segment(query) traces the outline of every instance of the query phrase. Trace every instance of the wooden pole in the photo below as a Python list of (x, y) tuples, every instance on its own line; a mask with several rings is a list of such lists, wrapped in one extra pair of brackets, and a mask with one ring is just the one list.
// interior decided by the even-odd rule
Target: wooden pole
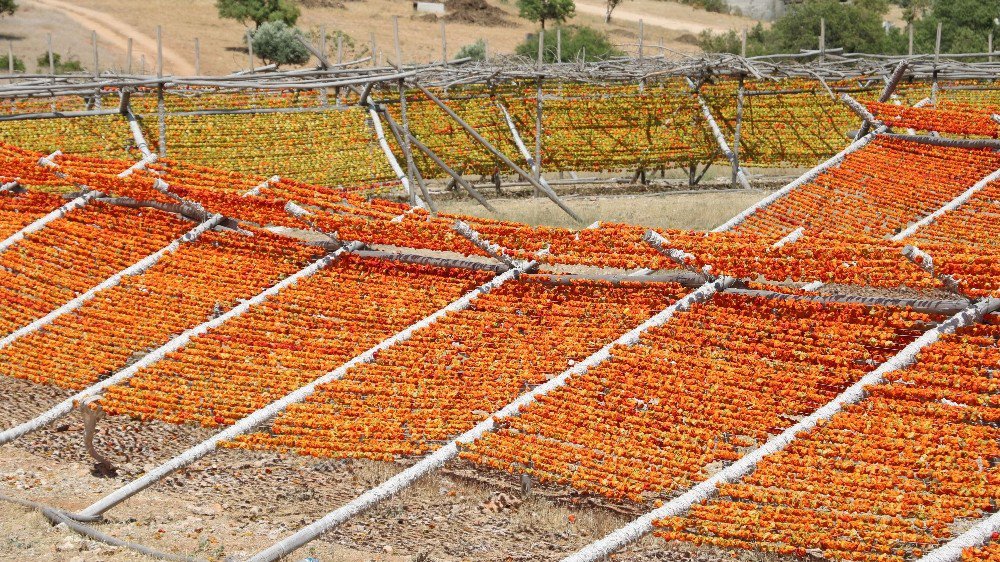
[[(542, 138), (543, 130), (542, 124), (543, 120), (543, 80), (540, 75), (537, 80), (536, 103), (536, 126), (535, 167), (535, 177), (540, 181), (542, 171), (541, 166), (542, 160), (542, 146), (543, 142)], [(536, 189), (536, 196), (539, 195)]]
[(127, 40), (126, 69), (126, 73), (130, 75), (132, 74), (133, 54), (133, 40), (130, 36)]
[(931, 105), (936, 107), (938, 88), (939, 90), (938, 77), (938, 66), (940, 55), (942, 32), (942, 22), (938, 22), (936, 30), (935, 49), (934, 58), (933, 79), (931, 91)]
[(740, 169), (739, 159), (740, 151), (741, 133), (744, 103), (744, 95), (745, 91), (744, 82), (744, 76), (741, 74), (738, 79), (738, 85), (734, 137), (732, 150), (734, 155), (732, 165), (732, 184), (735, 188), (738, 180), (737, 176)]
[(912, 24), (908, 24), (908, 56), (912, 57), (914, 53), (914, 29)]
[(254, 54), (252, 42), (252, 36), (249, 28), (246, 32), (246, 38), (248, 50), (249, 69), (249, 73), (253, 75), (255, 66), (254, 59)]
[(448, 61), (447, 47), (446, 30), (446, 21), (442, 18), (440, 22), (441, 34), (442, 61), (442, 64), (447, 65)]
[(545, 30), (543, 29), (539, 31), (538, 40), (537, 63), (537, 67), (540, 68), (543, 64), (544, 50), (544, 46)]
[(644, 58), (644, 24), (643, 19), (639, 18), (639, 25), (638, 52), (638, 57), (640, 61)]
[(162, 26), (158, 25), (156, 30), (157, 52), (157, 60), (156, 67), (157, 77), (161, 80), (158, 85), (158, 94), (157, 98), (158, 104), (158, 133), (159, 143), (158, 151), (161, 158), (167, 156), (166, 143), (166, 126), (165, 115), (166, 111), (165, 106), (164, 91), (162, 79), (163, 73)]
[(194, 39), (195, 63), (195, 74), (200, 76), (201, 74), (200, 46), (200, 40), (197, 36)]
[(48, 32), (47, 39), (47, 49), (49, 65), (49, 73), (54, 76), (55, 72), (54, 54), (52, 47), (52, 34)]
[(556, 32), (556, 61), (560, 63), (562, 62), (561, 49), (561, 27), (557, 27)]
[(376, 46), (375, 33), (370, 31), (370, 40), (371, 62), (371, 66), (375, 67), (377, 63), (376, 60)]
[(747, 29), (743, 28), (741, 35), (741, 57), (747, 57)]
[(987, 40), (988, 46), (988, 62), (993, 63), (993, 58), (992, 54), (993, 52), (993, 41), (994, 35), (992, 31), (988, 35), (988, 42)]
[(93, 58), (93, 75), (95, 79), (99, 78), (100, 74), (99, 65), (98, 38), (96, 30), (92, 30)]
[(13, 75), (15, 71), (14, 58), (13, 50), (12, 41), (8, 41), (8, 66), (9, 74)]
[(145, 75), (146, 66), (145, 55), (146, 54), (141, 54), (140, 57), (140, 74)]
[(337, 64), (343, 64), (343, 33), (338, 30), (337, 41)]
[[(320, 27), (320, 34), (319, 49), (325, 59), (327, 54), (327, 29), (325, 24)], [(320, 105), (324, 107), (328, 105), (328, 92), (327, 88), (320, 88), (319, 97)]]
[(819, 47), (820, 55), (820, 60), (823, 61), (825, 60), (825, 56), (826, 44), (825, 37), (826, 33), (825, 18), (821, 18), (820, 25)]
[(397, 69), (402, 69), (403, 65), (401, 48), (399, 36), (398, 16), (393, 16), (393, 23), (394, 43), (396, 59), (396, 64), (395, 65)]

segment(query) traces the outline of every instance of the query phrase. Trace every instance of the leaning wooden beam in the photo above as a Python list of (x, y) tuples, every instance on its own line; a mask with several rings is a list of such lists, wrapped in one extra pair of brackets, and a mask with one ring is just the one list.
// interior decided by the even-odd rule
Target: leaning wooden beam
[(713, 116), (709, 107), (697, 90), (696, 86), (690, 79), (686, 79), (688, 84), (697, 95), (697, 99), (702, 111), (703, 116), (708, 124), (719, 147), (722, 152), (737, 171), (736, 176), (737, 181), (744, 189), (753, 189), (748, 179), (744, 170), (740, 167), (735, 154), (730, 147), (716, 121)]
[(636, 344), (644, 332), (665, 324), (678, 312), (686, 310), (697, 303), (707, 300), (717, 293), (725, 290), (736, 281), (730, 278), (721, 278), (713, 282), (706, 283), (628, 332), (557, 376), (525, 393), (464, 433), (460, 435), (406, 469), (374, 488), (370, 489), (341, 507), (277, 543), (251, 557), (247, 562), (270, 562), (278, 560), (352, 517), (395, 495), (458, 455), (460, 446), (474, 441), (495, 428), (499, 420), (515, 415), (523, 408), (533, 403), (540, 397), (566, 384), (572, 377), (582, 375), (611, 358), (613, 349), (620, 346), (630, 346)]
[[(490, 204), (481, 193), (459, 174), (445, 163), (429, 148), (425, 145), (416, 137), (411, 132), (409, 136), (412, 145), (417, 147), (421, 151), (458, 184), (462, 186), (466, 191), (482, 205), (493, 213), (498, 213), (497, 209)], [(387, 111), (382, 111), (385, 118), (391, 129), (398, 131), (398, 126)]]
[(738, 481), (751, 472), (769, 455), (780, 452), (800, 435), (811, 430), (817, 425), (830, 419), (846, 406), (859, 402), (866, 396), (866, 387), (884, 382), (886, 374), (909, 366), (916, 362), (918, 353), (923, 349), (939, 340), (942, 335), (953, 333), (957, 329), (977, 323), (985, 315), (1000, 309), (1000, 299), (985, 299), (964, 309), (937, 326), (923, 334), (877, 368), (864, 376), (825, 405), (727, 467), (678, 496), (565, 558), (561, 562), (594, 562), (604, 559), (615, 551), (639, 539), (652, 531), (654, 521), (667, 517), (683, 514), (695, 504), (705, 501), (715, 494), (720, 485)]
[(354, 253), (358, 256), (385, 260), (447, 268), (466, 269), (480, 271), (486, 271), (498, 274), (510, 270), (508, 266), (465, 259), (449, 258), (399, 251), (365, 250), (359, 250)]
[(88, 117), (114, 115), (119, 114), (118, 110), (92, 110), (88, 111), (44, 112), (37, 113), (4, 115), (0, 116), (0, 122), (10, 121), (70, 118)]
[(659, 253), (663, 255), (683, 268), (699, 275), (708, 280), (712, 279), (707, 272), (698, 270), (692, 263), (696, 257), (691, 254), (668, 246), (668, 240), (654, 230), (651, 229), (646, 231), (642, 239), (645, 242)]
[(935, 270), (933, 257), (931, 255), (914, 245), (908, 245), (903, 247), (901, 253), (910, 261), (943, 283), (947, 290), (960, 297), (964, 298), (959, 281), (950, 275), (937, 273)]
[(143, 155), (144, 159), (148, 159), (154, 157), (144, 137), (143, 133), (136, 117), (132, 112), (129, 105), (127, 96), (123, 95), (120, 111), (126, 120), (132, 133), (136, 146)]
[(0, 433), (0, 444), (7, 443), (24, 435), (41, 428), (64, 415), (70, 413), (78, 402), (101, 393), (109, 387), (126, 381), (140, 370), (158, 361), (167, 355), (183, 347), (195, 337), (205, 333), (244, 313), (297, 282), (318, 272), (347, 252), (362, 246), (356, 242), (348, 246), (317, 260), (297, 272), (217, 317), (185, 331), (145, 356), (137, 362), (109, 377), (82, 390), (36, 417)]
[[(500, 101), (495, 101), (496, 105), (502, 112), (515, 144), (521, 153), (522, 156), (528, 164), (533, 173), (535, 173), (539, 182), (550, 187), (550, 185), (542, 175), (540, 169), (540, 163), (530, 152), (524, 143), (513, 121), (505, 107)], [(537, 99), (541, 99), (540, 94)]]
[(301, 402), (313, 394), (318, 387), (340, 379), (353, 367), (372, 362), (382, 351), (411, 338), (413, 334), (446, 316), (466, 309), (480, 296), (493, 290), (538, 264), (534, 261), (519, 262), (516, 267), (492, 279), (430, 315), (377, 344), (366, 351), (320, 377), (245, 417), (230, 426), (166, 462), (148, 471), (141, 477), (119, 488), (76, 514), (67, 514), (72, 518), (82, 520), (93, 520), (113, 507), (179, 469), (192, 463), (214, 451), (220, 442), (229, 441), (252, 430), (281, 413), (289, 406)]
[[(369, 112), (378, 142), (390, 166), (403, 186), (407, 194), (410, 195), (412, 191), (412, 186), (410, 180), (399, 164), (395, 156), (392, 152), (386, 140), (379, 115), (373, 107), (369, 107)], [(421, 201), (417, 199), (418, 206), (423, 206)]]
[[(379, 114), (385, 117), (390, 131), (397, 143), (406, 154), (407, 168), (419, 187), (422, 196), (432, 214), (436, 215), (437, 208), (432, 199), (422, 175), (413, 160), (411, 148), (413, 134), (408, 132), (408, 128), (401, 128), (395, 121), (391, 119), (389, 112), (382, 109)], [(412, 140), (409, 142), (404, 142), (404, 137)]]
[[(879, 102), (884, 103), (888, 101), (902, 79), (908, 67), (907, 61), (902, 61), (895, 69), (878, 99)], [(876, 121), (865, 121), (862, 125), (855, 139), (865, 136), (870, 130), (871, 124)]]
[(509, 268), (517, 266), (515, 260), (506, 254), (506, 249), (497, 244), (491, 243), (487, 240), (483, 238), (465, 222), (457, 220), (453, 228), (461, 235), (467, 239), (474, 245)]
[(980, 180), (964, 192), (953, 199), (932, 213), (924, 217), (898, 233), (891, 238), (892, 241), (901, 241), (915, 234), (917, 230), (929, 225), (946, 213), (955, 210), (972, 198), (977, 193), (986, 187), (991, 183), (1000, 179), (1000, 169), (998, 169)]
[(219, 213), (209, 218), (156, 252), (149, 255), (127, 268), (109, 277), (97, 285), (42, 317), (0, 339), (0, 349), (4, 348), (20, 338), (37, 331), (50, 324), (58, 318), (76, 310), (95, 297), (98, 293), (119, 285), (125, 278), (140, 275), (158, 263), (163, 257), (176, 251), (184, 244), (198, 239), (202, 234), (218, 225), (225, 217)]
[(579, 223), (583, 224), (582, 218), (566, 205), (552, 189), (536, 180), (533, 175), (516, 164), (508, 157), (496, 148), (483, 137), (472, 127), (458, 116), (452, 109), (435, 95), (418, 82), (417, 87), (432, 101), (437, 105), (477, 141), (525, 180), (541, 191), (552, 201)]
[(863, 124), (855, 138), (856, 140), (866, 135), (872, 126), (879, 127), (885, 127), (885, 124), (876, 118), (865, 106), (861, 104), (848, 94), (841, 94), (841, 100), (857, 115), (862, 118)]

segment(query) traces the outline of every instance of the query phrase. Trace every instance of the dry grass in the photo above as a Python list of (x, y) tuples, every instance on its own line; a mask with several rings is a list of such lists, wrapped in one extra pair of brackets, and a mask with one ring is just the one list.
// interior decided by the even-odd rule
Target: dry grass
[[(194, 38), (201, 40), (202, 73), (225, 73), (248, 66), (242, 39), (245, 27), (236, 21), (219, 19), (213, 0), (145, 0), (139, 9), (133, 0), (88, 0), (77, 2), (61, 1), (98, 14), (63, 13), (55, 0), (22, 0), (17, 15), (0, 20), (0, 37), (12, 41), (15, 52), (26, 60), (30, 71), (34, 69), (34, 59), (45, 50), (45, 34), (53, 33), (56, 51), (74, 53), (86, 67), (91, 65), (90, 31), (100, 22), (106, 29), (98, 30), (101, 64), (105, 68), (125, 68), (126, 37), (136, 36), (133, 70), (138, 71), (139, 55), (146, 55), (147, 71), (153, 68), (155, 53), (149, 48), (158, 23), (164, 27), (165, 65), (167, 73), (186, 73), (194, 62)], [(343, 7), (303, 8), (298, 24), (302, 29), (315, 31), (325, 25), (328, 31), (342, 30), (355, 40), (355, 54), (368, 51), (369, 33), (374, 32), (378, 48), (390, 58), (395, 58), (391, 20), (394, 15), (400, 18), (401, 45), (406, 61), (439, 60), (441, 55), (440, 23), (415, 17), (410, 3), (394, 0), (344, 1)], [(663, 0), (632, 0), (618, 9), (610, 25), (603, 22), (603, 3), (598, 0), (578, 0), (578, 14), (571, 23), (591, 25), (607, 31), (617, 44), (636, 43), (637, 19), (644, 18), (649, 54), (659, 42), (672, 51), (692, 52), (692, 37), (703, 29), (736, 29), (755, 23), (750, 19), (711, 13)], [(481, 38), (486, 40), (491, 52), (508, 53), (529, 33), (534, 31), (534, 25), (518, 17), (512, 0), (489, 0), (507, 13), (516, 27), (486, 27), (457, 23), (448, 23), (448, 52), (452, 58), (462, 46)], [(124, 30), (116, 36), (110, 36), (112, 28)]]
[[(711, 229), (727, 220), (766, 195), (764, 191), (714, 191), (690, 194), (663, 194), (571, 197), (565, 198), (566, 204), (583, 217), (588, 224), (596, 220), (637, 224), (651, 227), (698, 230)], [(536, 225), (575, 227), (573, 220), (554, 204), (543, 198), (491, 200), (500, 212), (500, 218)], [(454, 200), (439, 202), (440, 211), (486, 217), (492, 217), (488, 211), (472, 200)]]

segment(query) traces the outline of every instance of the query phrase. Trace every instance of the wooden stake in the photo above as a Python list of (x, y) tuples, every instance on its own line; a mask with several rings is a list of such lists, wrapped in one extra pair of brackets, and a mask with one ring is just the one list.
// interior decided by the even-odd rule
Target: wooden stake
[(93, 58), (93, 75), (96, 80), (100, 76), (99, 65), (98, 39), (96, 30), (92, 30)]
[(993, 40), (994, 36), (992, 30), (988, 35), (988, 62), (993, 63), (993, 58), (992, 54), (993, 52)]
[(375, 67), (377, 63), (376, 58), (377, 58), (376, 51), (376, 43), (375, 36), (374, 32), (370, 32), (370, 42), (371, 62), (371, 66)]
[[(166, 139), (165, 104), (163, 83), (161, 79), (158, 85), (158, 115), (159, 143), (158, 151), (160, 157), (166, 157)], [(163, 75), (163, 59), (162, 36), (162, 26), (158, 25), (156, 30), (157, 52), (157, 60), (156, 67), (157, 77), (162, 79)]]
[(743, 75), (739, 75), (738, 85), (736, 111), (733, 146), (732, 149), (734, 155), (732, 165), (732, 185), (736, 186), (738, 181), (737, 176), (740, 169), (739, 158), (740, 151), (741, 133), (744, 104), (744, 94), (745, 92)]
[(132, 74), (133, 52), (133, 40), (130, 36), (127, 40), (127, 51), (126, 60), (127, 58), (126, 67), (126, 73), (130, 75)]
[[(543, 103), (542, 99), (543, 93), (543, 81), (540, 75), (537, 81), (536, 102), (536, 127), (535, 166), (535, 178), (540, 181), (542, 170), (541, 171), (542, 143), (542, 133)], [(536, 196), (541, 195), (536, 188), (535, 192)]]
[(938, 22), (937, 24), (935, 46), (935, 51), (934, 62), (936, 66), (939, 61), (941, 47), (942, 29), (942, 22)]
[(544, 51), (544, 46), (545, 30), (543, 29), (539, 31), (538, 38), (537, 66), (540, 69), (543, 63)]
[(747, 40), (748, 34), (746, 28), (743, 28), (741, 35), (741, 57), (747, 57)]
[(145, 75), (146, 63), (144, 54), (140, 54), (140, 74)]
[(441, 19), (440, 23), (441, 33), (442, 60), (442, 64), (447, 65), (448, 61), (447, 47), (446, 32), (446, 23), (444, 19)]
[(12, 41), (8, 41), (8, 66), (9, 74), (13, 75), (15, 71), (14, 58), (12, 43)]
[(825, 35), (826, 33), (825, 18), (821, 18), (820, 25), (821, 29), (820, 30), (819, 42), (820, 58), (821, 62), (825, 60), (825, 50), (826, 46)]
[(200, 48), (200, 40), (197, 36), (194, 40), (195, 62), (195, 74), (201, 76)]
[(644, 24), (643, 19), (639, 18), (639, 28), (638, 51), (638, 57), (641, 61), (644, 57)]
[(560, 63), (562, 62), (561, 49), (561, 27), (556, 29), (556, 61)]
[(914, 53), (914, 29), (912, 24), (908, 24), (908, 56), (912, 57)]
[[(396, 58), (395, 65), (397, 69), (402, 69), (403, 66), (401, 49), (399, 35), (398, 16), (393, 16), (393, 24), (394, 42)], [(404, 128), (406, 126), (404, 122)]]
[(249, 28), (246, 32), (246, 38), (248, 50), (249, 66), (249, 73), (253, 75), (255, 66), (254, 59), (254, 53), (252, 43), (252, 36)]
[(55, 75), (55, 71), (54, 54), (52, 48), (52, 34), (48, 32), (47, 39), (47, 47), (49, 66), (49, 71), (51, 75)]
[(343, 64), (343, 33), (338, 30), (337, 41), (337, 64)]
[(403, 130), (403, 137), (401, 140), (401, 148), (404, 152), (407, 168), (407, 175), (409, 178), (409, 189), (408, 198), (411, 206), (416, 205), (416, 194), (414, 190), (414, 184), (415, 178), (413, 174), (414, 164), (409, 140), (410, 134), (407, 106), (405, 83), (401, 78), (398, 82), (398, 88), (400, 100), (400, 113)]
[[(327, 55), (327, 29), (325, 24), (320, 27), (320, 34), (319, 49), (325, 59)], [(324, 107), (328, 105), (328, 90), (325, 88), (320, 88), (319, 97), (320, 104)]]

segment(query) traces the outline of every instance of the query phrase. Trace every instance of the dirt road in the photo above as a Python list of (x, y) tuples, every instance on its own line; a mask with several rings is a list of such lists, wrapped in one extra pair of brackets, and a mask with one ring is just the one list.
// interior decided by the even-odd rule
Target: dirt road
[[(145, 55), (148, 69), (155, 68), (157, 49), (155, 36), (148, 35), (123, 21), (103, 12), (79, 6), (71, 2), (60, 0), (26, 0), (25, 4), (34, 4), (37, 8), (54, 10), (66, 15), (84, 28), (97, 31), (99, 42), (111, 43), (116, 50), (126, 52), (128, 38), (133, 38), (133, 60), (138, 61), (141, 55)], [(169, 47), (163, 47), (163, 64), (165, 74), (194, 75), (195, 69), (193, 64)]]
[[(641, 18), (646, 26), (654, 26), (685, 33), (697, 34), (703, 31), (722, 32), (732, 29), (738, 29), (753, 22), (748, 19), (736, 16), (708, 12), (672, 2), (654, 1), (656, 2), (628, 2), (615, 9), (612, 15), (612, 21), (626, 21), (638, 23)], [(606, 3), (598, 0), (576, 0), (576, 12), (603, 18), (606, 10)]]

